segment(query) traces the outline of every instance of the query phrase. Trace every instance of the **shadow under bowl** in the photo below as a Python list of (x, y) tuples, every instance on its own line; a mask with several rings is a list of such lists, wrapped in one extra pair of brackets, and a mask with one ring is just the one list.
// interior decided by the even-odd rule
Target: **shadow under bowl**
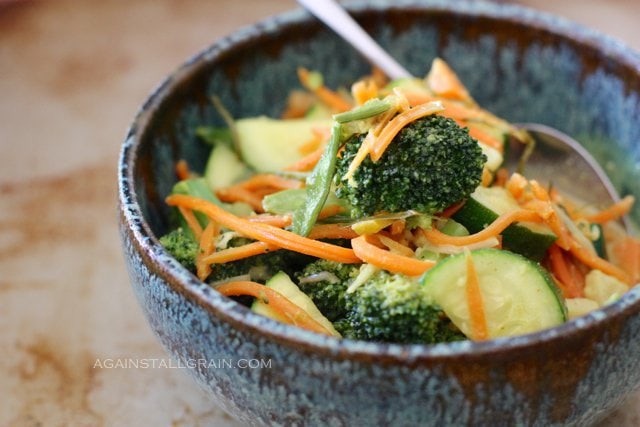
[[(223, 124), (208, 98), (215, 93), (234, 116), (277, 115), (283, 110), (287, 93), (296, 87), (297, 66), (321, 70), (330, 88), (348, 84), (371, 69), (351, 48), (303, 11), (292, 11), (237, 32), (217, 42), (181, 66), (160, 85), (141, 108), (124, 142), (119, 165), (119, 220), (124, 252), (135, 293), (151, 326), (166, 350), (184, 366), (220, 407), (247, 424), (320, 425), (591, 425), (640, 387), (640, 288), (635, 288), (616, 303), (553, 329), (511, 339), (432, 345), (398, 345), (341, 340), (294, 328), (251, 313), (247, 308), (219, 294), (182, 268), (161, 246), (157, 240), (169, 227), (170, 209), (162, 202), (176, 181), (174, 162), (185, 158), (194, 170), (203, 170), (209, 149), (195, 135), (196, 126)], [(572, 23), (510, 4), (432, 1), (353, 3), (350, 10), (366, 29), (414, 74), (423, 75), (436, 55), (445, 58), (459, 74), (480, 104), (512, 121), (541, 122), (576, 136), (604, 164), (621, 193), (640, 195), (640, 58), (617, 42)]]

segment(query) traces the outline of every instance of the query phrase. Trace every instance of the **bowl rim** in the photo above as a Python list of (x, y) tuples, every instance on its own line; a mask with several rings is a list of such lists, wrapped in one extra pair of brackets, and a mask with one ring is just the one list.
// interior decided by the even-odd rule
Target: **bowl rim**
[[(246, 307), (216, 292), (213, 288), (199, 280), (170, 256), (155, 236), (143, 215), (136, 195), (134, 173), (141, 137), (155, 112), (178, 83), (234, 46), (259, 36), (281, 32), (289, 26), (315, 20), (306, 12), (296, 9), (269, 17), (253, 25), (244, 27), (216, 41), (186, 61), (158, 85), (140, 107), (127, 133), (121, 148), (118, 164), (118, 208), (122, 232), (126, 232), (145, 265), (158, 275), (174, 290), (215, 317), (246, 333), (316, 354), (348, 359), (373, 360), (391, 363), (412, 363), (463, 356), (477, 357), (496, 352), (525, 350), (542, 343), (565, 339), (590, 331), (617, 318), (623, 318), (640, 311), (640, 286), (636, 286), (614, 303), (598, 309), (556, 327), (520, 336), (499, 338), (480, 342), (468, 341), (433, 344), (403, 344), (370, 342), (326, 336), (275, 321), (252, 312)], [(353, 1), (345, 4), (348, 10), (355, 15), (365, 11), (381, 12), (387, 9), (396, 10), (408, 7), (429, 11), (505, 20), (551, 32), (555, 35), (588, 45), (600, 51), (606, 51), (611, 60), (630, 65), (640, 74), (640, 55), (616, 39), (565, 19), (519, 5), (469, 0), (450, 2), (443, 0), (400, 0), (393, 3), (377, 0), (373, 1)]]

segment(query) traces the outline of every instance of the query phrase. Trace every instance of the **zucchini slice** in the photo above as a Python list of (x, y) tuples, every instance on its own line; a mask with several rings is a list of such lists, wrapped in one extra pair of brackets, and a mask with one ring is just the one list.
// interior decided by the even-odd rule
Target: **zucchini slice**
[[(490, 338), (519, 335), (537, 331), (559, 325), (567, 320), (567, 311), (564, 300), (559, 290), (547, 272), (536, 263), (512, 252), (494, 249), (482, 249), (471, 252), (476, 269)], [(470, 312), (467, 298), (466, 253), (448, 257), (426, 273), (421, 280), (426, 292), (443, 310), (455, 325), (468, 337), (471, 333)]]
[[(337, 337), (341, 336), (336, 330), (333, 325), (319, 310), (310, 298), (304, 293), (299, 288), (290, 278), (286, 273), (280, 271), (266, 282), (266, 286), (278, 292), (302, 309), (316, 321)], [(251, 306), (251, 311), (284, 323), (284, 319), (266, 303), (259, 299), (256, 299)]]
[[(517, 202), (508, 191), (501, 187), (478, 187), (471, 195), (463, 207), (453, 215), (454, 219), (466, 227), (470, 233), (476, 233), (485, 228), (503, 214), (520, 209)], [(511, 225), (502, 232), (504, 248), (536, 261), (542, 260), (548, 247), (558, 238), (547, 225), (528, 222), (520, 222)]]

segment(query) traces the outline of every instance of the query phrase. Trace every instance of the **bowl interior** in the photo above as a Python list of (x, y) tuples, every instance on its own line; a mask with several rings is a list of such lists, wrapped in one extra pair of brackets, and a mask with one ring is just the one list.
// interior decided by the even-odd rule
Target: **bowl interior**
[[(640, 127), (640, 82), (638, 57), (627, 53), (614, 42), (577, 26), (516, 7), (478, 3), (461, 3), (454, 9), (445, 5), (426, 7), (410, 2), (402, 7), (353, 6), (352, 12), (374, 37), (417, 76), (425, 75), (434, 57), (439, 56), (449, 62), (481, 105), (511, 121), (540, 122), (560, 129), (579, 139), (605, 167), (620, 192), (640, 197)], [(173, 164), (183, 157), (194, 170), (203, 170), (208, 148), (194, 135), (197, 125), (222, 125), (222, 120), (210, 101), (212, 94), (218, 97), (235, 118), (264, 114), (275, 117), (282, 111), (289, 91), (300, 87), (296, 77), (296, 67), (301, 66), (321, 71), (329, 87), (348, 86), (358, 77), (371, 69), (353, 49), (306, 14), (296, 12), (271, 19), (260, 25), (245, 29), (221, 41), (194, 58), (164, 82), (137, 121), (140, 142), (135, 171), (135, 185), (142, 212), (157, 236), (167, 229), (169, 211), (162, 201), (176, 180)], [(640, 210), (637, 206), (632, 217), (640, 219)]]

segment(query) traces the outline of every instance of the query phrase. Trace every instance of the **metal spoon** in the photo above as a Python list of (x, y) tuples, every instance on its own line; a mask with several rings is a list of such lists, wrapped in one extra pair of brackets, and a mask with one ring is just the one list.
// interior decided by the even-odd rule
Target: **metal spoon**
[[(527, 130), (536, 141), (536, 148), (526, 164), (526, 176), (548, 185), (553, 177), (553, 185), (563, 193), (572, 196), (581, 201), (596, 206), (605, 206), (620, 201), (620, 197), (607, 175), (598, 163), (584, 148), (581, 144), (562, 132), (544, 125), (532, 123), (521, 123), (516, 126)], [(314, 15), (348, 42), (366, 58), (381, 69), (392, 79), (412, 77), (412, 74), (408, 71), (375, 42), (335, 0), (297, 0), (299, 4)], [(516, 167), (523, 144), (512, 144), (511, 154), (506, 160), (507, 167)], [(627, 217), (623, 220), (626, 228), (630, 229)]]

